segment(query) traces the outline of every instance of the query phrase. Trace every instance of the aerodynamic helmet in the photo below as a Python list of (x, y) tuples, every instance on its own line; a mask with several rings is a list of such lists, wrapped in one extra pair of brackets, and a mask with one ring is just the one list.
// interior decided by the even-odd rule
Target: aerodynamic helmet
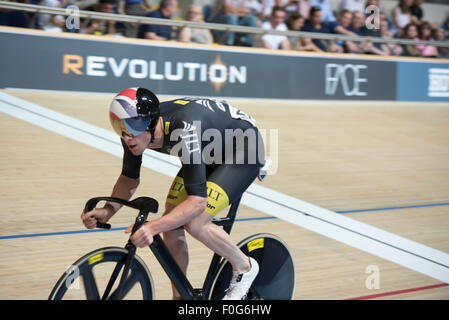
[(121, 136), (125, 133), (132, 136), (136, 136), (146, 131), (150, 132), (152, 136), (152, 142), (154, 138), (154, 132), (160, 115), (159, 106), (159, 101), (155, 94), (149, 90), (144, 88), (129, 88), (120, 92), (114, 97), (110, 106), (109, 113), (110, 121), (113, 128), (116, 133)]

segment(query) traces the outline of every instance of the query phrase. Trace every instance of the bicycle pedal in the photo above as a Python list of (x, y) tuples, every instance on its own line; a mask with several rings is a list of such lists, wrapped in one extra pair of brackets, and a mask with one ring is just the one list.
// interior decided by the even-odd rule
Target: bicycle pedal
[(200, 300), (205, 300), (206, 298), (206, 297), (204, 293), (203, 289), (194, 289), (195, 297)]
[(264, 300), (260, 298), (260, 296), (253, 291), (252, 288), (250, 288), (246, 296), (243, 300)]

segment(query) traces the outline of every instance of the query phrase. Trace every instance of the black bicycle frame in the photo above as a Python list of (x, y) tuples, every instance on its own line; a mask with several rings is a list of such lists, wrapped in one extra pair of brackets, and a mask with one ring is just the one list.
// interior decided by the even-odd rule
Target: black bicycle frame
[[(202, 288), (198, 289), (194, 289), (168, 249), (160, 235), (153, 236), (153, 242), (149, 247), (164, 270), (169, 278), (173, 283), (181, 296), (185, 300), (204, 300), (208, 297), (222, 257), (217, 254), (214, 254)], [(132, 208), (139, 209), (139, 213), (137, 217), (131, 235), (140, 228), (146, 221), (149, 212), (157, 213), (158, 208), (158, 204), (156, 200), (146, 197), (137, 198), (132, 201), (126, 201), (122, 199), (110, 197), (99, 197), (90, 199), (86, 204), (85, 212), (92, 210), (100, 200), (115, 202)], [(129, 239), (125, 248), (129, 251), (125, 261), (117, 263), (103, 295), (102, 299), (122, 299), (121, 295), (131, 262), (134, 258), (136, 252), (136, 248)], [(241, 198), (238, 198), (231, 206), (226, 217), (213, 219), (213, 223), (221, 227), (229, 234), (232, 228), (240, 202)], [(110, 291), (123, 266), (124, 268), (120, 282), (116, 290), (109, 296)], [(98, 223), (96, 227), (110, 229), (111, 225)]]
[[(150, 248), (163, 268), (167, 275), (174, 284), (179, 293), (184, 300), (206, 300), (209, 294), (222, 257), (217, 254), (214, 254), (202, 288), (200, 289), (194, 289), (189, 281), (171, 254), (160, 236), (156, 235), (153, 242), (150, 246)], [(225, 231), (229, 234), (232, 228), (240, 201), (240, 198), (232, 204), (226, 217), (219, 219), (214, 219), (213, 222), (218, 225), (223, 227)]]

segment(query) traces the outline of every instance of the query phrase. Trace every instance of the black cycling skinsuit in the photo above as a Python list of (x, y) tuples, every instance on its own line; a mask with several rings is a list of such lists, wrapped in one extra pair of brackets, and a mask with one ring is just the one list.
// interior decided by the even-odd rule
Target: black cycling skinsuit
[[(241, 196), (258, 175), (261, 168), (265, 162), (265, 151), (263, 142), (258, 130), (254, 125), (254, 119), (225, 102), (211, 99), (193, 98), (183, 98), (160, 103), (160, 114), (163, 120), (164, 140), (162, 148), (153, 150), (160, 152), (173, 155), (180, 158), (182, 166), (171, 186), (167, 198), (167, 202), (176, 205), (182, 202), (189, 195), (208, 197), (206, 212), (214, 216)], [(134, 156), (123, 141), (124, 152), (122, 174), (131, 178), (139, 178), (142, 156)]]

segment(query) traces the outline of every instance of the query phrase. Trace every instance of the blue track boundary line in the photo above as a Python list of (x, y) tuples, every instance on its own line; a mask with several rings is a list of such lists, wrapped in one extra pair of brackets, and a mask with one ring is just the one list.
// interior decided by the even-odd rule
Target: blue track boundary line
[[(119, 231), (126, 230), (126, 227), (120, 227), (118, 228), (112, 228), (108, 230), (100, 229), (86, 230), (66, 231), (60, 232), (42, 233), (28, 234), (18, 235), (0, 236), (0, 240), (10, 239), (25, 238), (39, 237), (64, 235), (77, 234), (100, 232)], [(339, 214), (366, 212), (384, 211), (393, 210), (407, 209), (414, 208), (435, 207), (440, 206), (449, 206), (449, 201), (444, 203), (428, 204), (421, 205), (399, 206), (367, 209), (336, 211), (335, 212)], [(235, 222), (240, 222), (260, 220), (268, 220), (279, 219), (276, 217), (266, 216), (268, 217), (262, 217), (246, 218), (236, 219)]]
[(397, 210), (401, 209), (418, 208), (430, 207), (445, 206), (449, 205), (449, 201), (445, 203), (427, 204), (420, 205), (400, 206), (390, 207), (378, 208), (366, 209), (354, 210), (336, 211), (336, 213), (345, 214), (350, 213), (367, 212), (380, 211)]

